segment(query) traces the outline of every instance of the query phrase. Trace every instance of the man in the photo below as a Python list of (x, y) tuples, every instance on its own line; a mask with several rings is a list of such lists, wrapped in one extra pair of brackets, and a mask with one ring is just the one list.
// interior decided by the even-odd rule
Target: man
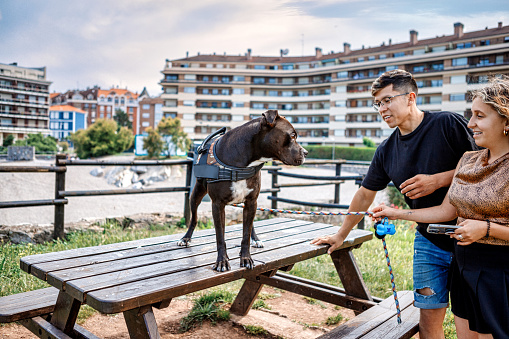
[[(406, 203), (413, 209), (441, 205), (451, 182), (456, 165), (464, 152), (477, 149), (467, 125), (467, 121), (458, 114), (449, 112), (427, 112), (419, 110), (416, 105), (417, 85), (412, 75), (404, 70), (385, 71), (372, 85), (373, 106), (380, 114), (382, 118), (395, 131), (377, 149), (362, 185), (353, 197), (349, 211), (367, 211), (373, 202), (377, 191), (384, 189), (391, 180), (404, 195)], [(421, 338), (444, 338), (442, 325), (448, 305), (449, 297), (447, 283), (453, 248), (452, 240), (446, 236), (426, 233), (427, 224), (418, 224), (414, 246), (413, 278), (414, 282), (414, 305), (420, 309), (420, 318), (419, 329)], [(330, 244), (329, 254), (338, 248), (355, 225), (361, 220), (362, 216), (351, 215), (346, 217), (343, 224), (337, 234), (312, 240), (313, 244)]]

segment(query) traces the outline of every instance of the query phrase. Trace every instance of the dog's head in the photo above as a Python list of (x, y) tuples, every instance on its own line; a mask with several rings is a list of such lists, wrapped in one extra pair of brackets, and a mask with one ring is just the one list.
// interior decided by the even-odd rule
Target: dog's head
[(261, 127), (264, 132), (264, 144), (269, 147), (264, 147), (271, 155), (272, 159), (280, 161), (287, 165), (292, 165), (297, 166), (303, 164), (308, 153), (304, 148), (297, 143), (297, 133), (291, 123), (285, 118), (279, 115), (277, 110), (268, 110), (262, 114)]

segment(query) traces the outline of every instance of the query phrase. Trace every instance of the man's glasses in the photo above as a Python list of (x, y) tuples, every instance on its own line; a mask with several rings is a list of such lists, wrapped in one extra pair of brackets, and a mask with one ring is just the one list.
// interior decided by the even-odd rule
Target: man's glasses
[(407, 93), (399, 94), (400, 95), (391, 96), (383, 98), (380, 102), (374, 102), (372, 105), (375, 111), (379, 112), (380, 107), (387, 105), (388, 107), (391, 103), (391, 100), (394, 98), (405, 95), (410, 94), (408, 91)]

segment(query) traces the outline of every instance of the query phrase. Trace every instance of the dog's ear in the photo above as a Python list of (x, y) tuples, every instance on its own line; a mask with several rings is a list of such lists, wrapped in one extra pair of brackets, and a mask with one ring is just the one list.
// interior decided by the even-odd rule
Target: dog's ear
[(276, 119), (279, 117), (278, 112), (277, 110), (268, 110), (262, 114), (263, 118), (263, 123), (267, 125), (272, 128), (274, 127), (276, 123)]

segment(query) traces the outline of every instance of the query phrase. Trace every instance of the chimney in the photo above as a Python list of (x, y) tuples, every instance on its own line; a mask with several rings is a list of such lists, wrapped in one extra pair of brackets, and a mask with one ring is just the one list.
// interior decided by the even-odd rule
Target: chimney
[(458, 22), (454, 24), (454, 35), (459, 38), (461, 38), (463, 35), (463, 31), (464, 25), (462, 23)]
[(351, 51), (350, 47), (352, 46), (348, 43), (344, 43), (344, 54), (349, 54)]
[(251, 60), (252, 56), (251, 58), (251, 51), (250, 47), (247, 51), (247, 59), (250, 60)]
[(418, 32), (414, 30), (411, 30), (410, 33), (410, 41), (411, 45), (413, 45), (417, 44), (418, 40)]
[(322, 57), (323, 53), (322, 55), (322, 49), (318, 47), (316, 47), (315, 50), (315, 56), (317, 59)]
[(498, 29), (501, 29), (503, 27), (502, 22), (498, 22)]
[(187, 50), (186, 52), (186, 58), (190, 57), (189, 56), (189, 52)]
[(388, 41), (388, 45), (391, 46), (392, 44), (392, 39), (389, 39)]

